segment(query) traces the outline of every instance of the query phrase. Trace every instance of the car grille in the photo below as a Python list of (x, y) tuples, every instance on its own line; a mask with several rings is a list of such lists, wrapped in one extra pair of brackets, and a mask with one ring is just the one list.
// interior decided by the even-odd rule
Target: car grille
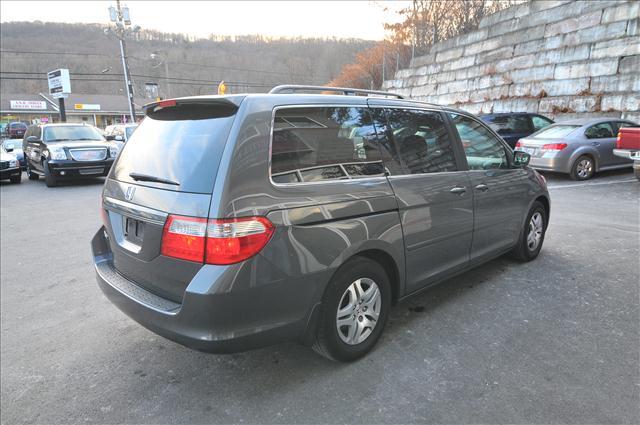
[(1, 161), (0, 164), (0, 169), (4, 170), (5, 169), (9, 168), (9, 161)]
[(76, 161), (97, 161), (106, 159), (107, 152), (106, 148), (98, 148), (94, 149), (69, 149), (72, 158)]

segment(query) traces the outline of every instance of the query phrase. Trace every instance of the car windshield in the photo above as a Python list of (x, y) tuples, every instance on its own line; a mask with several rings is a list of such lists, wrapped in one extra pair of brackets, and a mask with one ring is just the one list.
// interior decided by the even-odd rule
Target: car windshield
[(535, 138), (549, 138), (549, 139), (562, 137), (566, 136), (570, 133), (581, 126), (577, 125), (565, 125), (559, 124), (561, 125), (552, 125), (546, 128), (535, 134)]
[(59, 126), (45, 127), (44, 132), (44, 140), (48, 142), (61, 141), (103, 141), (104, 139), (102, 135), (98, 131), (98, 130), (91, 126), (79, 125), (74, 126)]

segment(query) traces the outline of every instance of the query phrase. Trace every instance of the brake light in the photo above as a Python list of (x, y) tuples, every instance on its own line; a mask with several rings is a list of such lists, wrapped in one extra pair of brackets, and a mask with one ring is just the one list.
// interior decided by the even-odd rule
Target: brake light
[(250, 217), (248, 218), (224, 219), (217, 219), (209, 220), (207, 231), (206, 262), (210, 264), (233, 264), (247, 259), (253, 256), (262, 250), (273, 234), (273, 225), (269, 220), (263, 217)]
[(521, 148), (522, 146), (522, 144), (520, 140), (518, 140), (515, 145), (516, 150), (517, 148)]
[(622, 133), (620, 130), (617, 135), (616, 144), (616, 149), (621, 149), (622, 147), (621, 138), (622, 140)]
[(178, 216), (169, 216), (165, 224), (163, 231), (161, 249), (161, 254), (167, 256), (197, 262), (203, 262), (204, 258), (205, 240), (207, 220), (203, 218), (198, 218)]
[(263, 217), (248, 217), (228, 219), (207, 219), (178, 216), (169, 216), (165, 225), (163, 232), (161, 253), (166, 256), (211, 264), (231, 264), (243, 261), (255, 255), (262, 250), (272, 236), (274, 228), (271, 222)]
[(544, 151), (560, 151), (566, 148), (569, 145), (566, 143), (554, 143), (550, 144), (544, 144), (541, 149)]
[(155, 106), (160, 108), (171, 107), (176, 106), (177, 104), (176, 100), (172, 99), (169, 100), (167, 100), (161, 101)]

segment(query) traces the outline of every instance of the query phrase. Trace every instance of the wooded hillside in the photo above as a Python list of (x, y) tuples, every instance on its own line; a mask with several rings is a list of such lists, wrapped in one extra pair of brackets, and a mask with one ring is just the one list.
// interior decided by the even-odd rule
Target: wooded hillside
[[(177, 96), (215, 93), (218, 82), (223, 79), (227, 84), (228, 93), (252, 91), (263, 92), (278, 84), (325, 84), (337, 76), (343, 65), (353, 62), (357, 53), (373, 46), (373, 42), (353, 39), (273, 39), (257, 36), (230, 37), (212, 36), (208, 39), (197, 39), (181, 34), (162, 33), (157, 31), (142, 30), (127, 39), (127, 53), (136, 96), (144, 95), (144, 82), (157, 82), (161, 96)], [(115, 36), (104, 34), (105, 26), (96, 24), (72, 24), (29, 22), (2, 23), (0, 29), (1, 93), (33, 93), (47, 90), (46, 72), (58, 68), (69, 68), (72, 76), (72, 90), (77, 93), (98, 94), (114, 94), (124, 90), (118, 40)]]

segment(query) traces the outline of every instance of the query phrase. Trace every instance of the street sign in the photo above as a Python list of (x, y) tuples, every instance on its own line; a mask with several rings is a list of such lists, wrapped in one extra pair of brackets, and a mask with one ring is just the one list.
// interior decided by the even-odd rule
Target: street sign
[(69, 70), (67, 69), (58, 69), (47, 73), (48, 81), (49, 93), (55, 98), (63, 98), (68, 97), (68, 94), (71, 93)]
[(100, 104), (83, 104), (77, 103), (75, 104), (74, 105), (74, 109), (79, 110), (100, 110)]
[(10, 105), (11, 109), (32, 110), (46, 110), (47, 106), (45, 101), (20, 100), (10, 100)]

